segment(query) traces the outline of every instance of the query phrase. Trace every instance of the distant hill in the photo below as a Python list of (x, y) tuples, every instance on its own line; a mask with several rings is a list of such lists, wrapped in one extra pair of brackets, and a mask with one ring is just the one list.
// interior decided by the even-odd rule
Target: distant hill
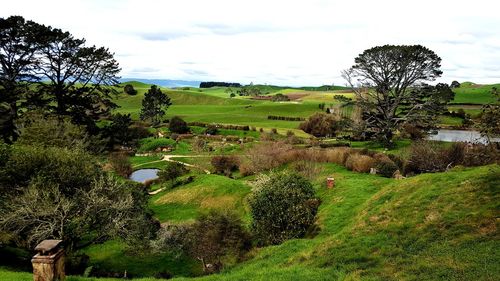
[(122, 78), (118, 81), (122, 82), (136, 81), (141, 82), (147, 84), (152, 84), (164, 87), (174, 88), (177, 87), (199, 87), (201, 81), (192, 81), (180, 80), (158, 79), (150, 79), (130, 78)]

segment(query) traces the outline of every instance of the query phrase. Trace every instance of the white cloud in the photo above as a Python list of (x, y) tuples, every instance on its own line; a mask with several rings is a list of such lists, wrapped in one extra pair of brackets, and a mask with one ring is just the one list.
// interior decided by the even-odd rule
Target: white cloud
[(89, 43), (109, 47), (116, 55), (123, 69), (122, 76), (126, 77), (230, 81), (295, 85), (344, 84), (339, 72), (353, 64), (354, 57), (365, 49), (382, 44), (421, 44), (430, 48), (443, 58), (443, 82), (472, 80), (478, 83), (500, 82), (500, 20), (496, 13), (500, 5), (493, 1), (482, 0), (470, 1), (390, 1), (331, 1), (323, 0), (283, 1), (261, 0), (244, 1), (234, 0), (198, 0), (168, 1), (140, 0), (120, 1), (116, 0), (70, 1), (56, 0), (50, 1), (19, 0), (2, 3), (0, 16), (5, 17), (17, 14), (36, 21), (65, 29), (80, 37), (85, 37)]

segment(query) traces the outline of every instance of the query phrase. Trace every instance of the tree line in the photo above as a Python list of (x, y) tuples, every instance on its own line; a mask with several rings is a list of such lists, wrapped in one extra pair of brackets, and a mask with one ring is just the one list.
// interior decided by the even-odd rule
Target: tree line
[(221, 82), (201, 82), (199, 86), (199, 88), (204, 88), (221, 87), (239, 87), (243, 86), (239, 83)]
[(118, 75), (120, 68), (112, 53), (106, 47), (89, 46), (84, 38), (76, 38), (70, 33), (57, 28), (40, 24), (27, 20), (20, 16), (12, 16), (8, 18), (0, 18), (0, 133), (3, 140), (10, 143), (17, 139), (18, 135), (16, 121), (24, 112), (34, 109), (69, 117), (76, 124), (85, 126), (87, 131), (94, 134), (97, 130), (96, 121), (105, 116), (109, 116), (112, 109), (116, 107), (111, 98), (117, 91), (113, 86), (118, 83)]

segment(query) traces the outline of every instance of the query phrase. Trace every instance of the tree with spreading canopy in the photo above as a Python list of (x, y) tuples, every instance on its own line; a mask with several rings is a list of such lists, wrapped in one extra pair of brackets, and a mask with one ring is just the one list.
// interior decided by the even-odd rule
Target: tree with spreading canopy
[(161, 118), (165, 115), (165, 110), (172, 104), (170, 99), (167, 94), (163, 93), (156, 85), (152, 85), (151, 87), (145, 95), (142, 101), (142, 108), (140, 114), (141, 120), (145, 120), (149, 119), (153, 124), (153, 125), (157, 125), (161, 122)]
[(446, 84), (438, 84), (432, 87), (424, 83), (433, 81), (441, 75), (441, 58), (431, 50), (420, 45), (383, 45), (366, 50), (355, 58), (355, 64), (350, 68), (342, 73), (356, 95), (356, 106), (361, 108), (366, 125), (384, 145), (391, 146), (394, 132), (406, 123), (413, 123), (425, 130), (433, 128), (436, 124), (439, 113), (443, 112), (447, 103), (453, 98), (454, 94)]

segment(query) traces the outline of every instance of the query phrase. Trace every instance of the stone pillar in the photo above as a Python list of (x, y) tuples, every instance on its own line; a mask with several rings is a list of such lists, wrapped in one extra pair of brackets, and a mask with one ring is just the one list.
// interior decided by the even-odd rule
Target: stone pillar
[(64, 255), (64, 251), (61, 247), (62, 240), (44, 240), (34, 248), (37, 253), (32, 259), (33, 271), (33, 281), (61, 281), (65, 279)]
[(335, 183), (335, 179), (332, 177), (328, 177), (327, 180), (327, 188), (330, 189), (334, 187)]

